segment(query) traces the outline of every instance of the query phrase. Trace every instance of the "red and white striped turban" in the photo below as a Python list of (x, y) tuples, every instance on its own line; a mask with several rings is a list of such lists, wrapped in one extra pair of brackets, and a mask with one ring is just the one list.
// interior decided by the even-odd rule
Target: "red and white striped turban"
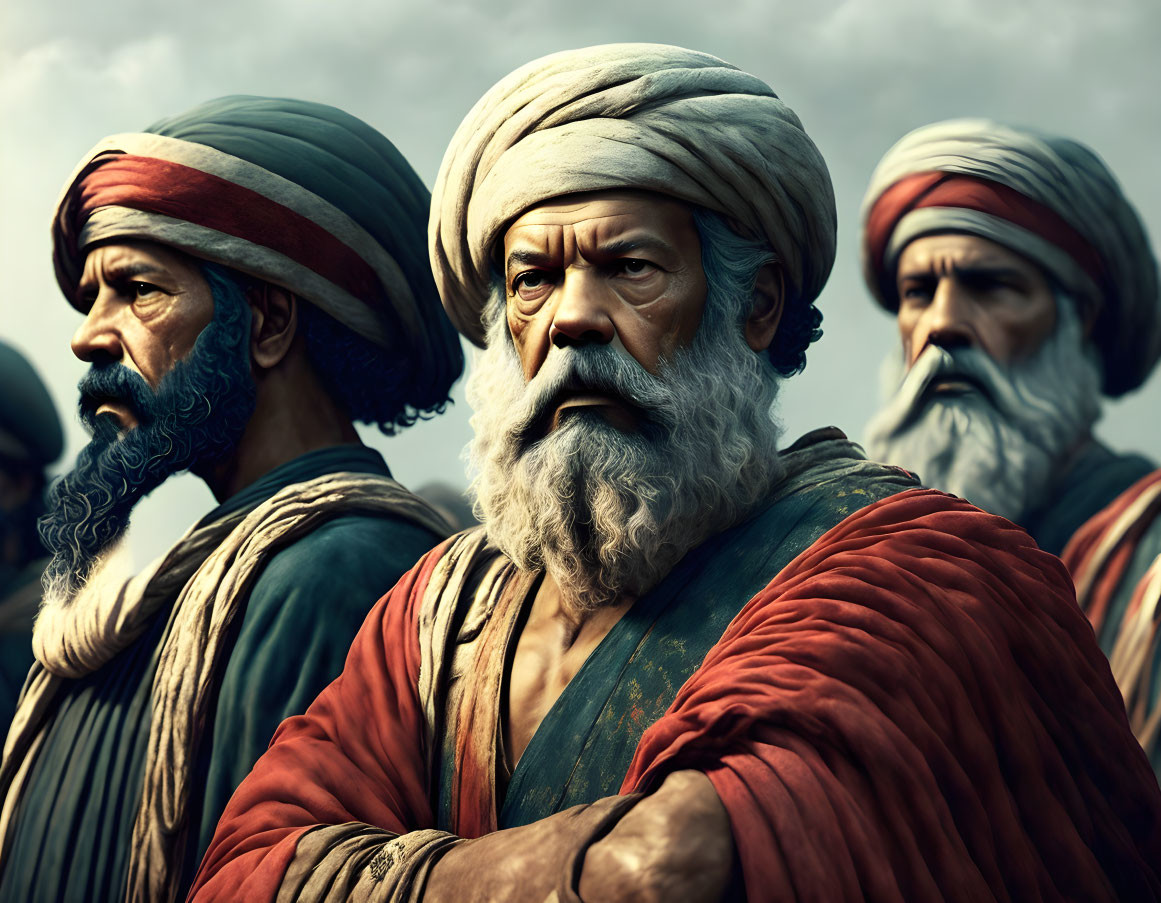
[(1158, 290), (1157, 264), (1142, 222), (1108, 168), (1092, 150), (1072, 140), (981, 119), (959, 119), (933, 124), (909, 133), (888, 152), (876, 168), (863, 203), (862, 261), (866, 283), (880, 304), (893, 312), (899, 306), (895, 278), (899, 257), (908, 243), (923, 236), (948, 232), (976, 235), (1004, 246), (1033, 262), (1096, 317), (1092, 338), (1102, 357), (1104, 393), (1115, 397), (1140, 386), (1161, 356), (1161, 297)]
[(426, 257), (424, 235), (430, 196), (415, 172), (390, 142), (369, 125), (331, 106), (295, 100), (239, 96), (216, 99), (152, 126), (148, 131), (107, 137), (87, 153), (64, 188), (53, 222), (54, 262), (59, 286), (74, 306), (81, 307), (76, 291), (88, 247), (109, 240), (153, 240), (283, 287), (325, 311), (347, 327), (398, 356), (401, 371), (446, 391), (463, 366), (459, 343), (440, 306)]

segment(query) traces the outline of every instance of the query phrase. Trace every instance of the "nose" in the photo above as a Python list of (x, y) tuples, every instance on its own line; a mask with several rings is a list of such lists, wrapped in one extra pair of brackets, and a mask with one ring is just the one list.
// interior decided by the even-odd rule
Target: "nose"
[(911, 344), (913, 351), (913, 362), (928, 345), (934, 345), (949, 350), (979, 345), (973, 319), (975, 311), (967, 292), (953, 278), (944, 278), (939, 280), (931, 301), (920, 319), (918, 332)]
[(563, 282), (557, 290), (557, 303), (549, 330), (549, 338), (554, 346), (563, 347), (590, 344), (607, 344), (611, 342), (616, 332), (609, 308), (612, 301), (598, 274), (590, 268), (574, 272), (567, 272)]
[(71, 350), (79, 360), (89, 363), (104, 360), (120, 361), (124, 355), (121, 339), (114, 320), (114, 308), (110, 301), (100, 295), (71, 339)]

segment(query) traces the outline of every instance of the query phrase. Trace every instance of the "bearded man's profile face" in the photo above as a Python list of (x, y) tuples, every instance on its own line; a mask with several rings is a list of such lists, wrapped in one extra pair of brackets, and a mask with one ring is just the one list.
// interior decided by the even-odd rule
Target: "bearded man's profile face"
[(691, 547), (744, 517), (782, 472), (777, 453), (778, 428), (770, 416), (778, 382), (769, 361), (747, 344), (742, 327), (753, 306), (753, 272), (744, 286), (717, 284), (707, 266), (693, 213), (678, 202), (634, 192), (600, 192), (542, 204), (516, 220), (505, 236), (503, 285), (492, 305), (487, 346), (468, 380), (475, 438), (469, 449), (478, 511), (492, 540), (523, 569), (547, 568), (576, 609), (589, 609), (649, 590)]
[(868, 425), (866, 441), (869, 456), (916, 471), (925, 484), (963, 497), (986, 510), (1017, 521), (1044, 505), (1052, 485), (1067, 467), (1075, 450), (1086, 440), (1099, 414), (1100, 370), (1073, 299), (1053, 289), (1038, 267), (1002, 246), (974, 235), (948, 234), (916, 239), (901, 253), (897, 275), (902, 356), (888, 359), (886, 382), (895, 387), (893, 396)]
[(93, 573), (102, 556), (126, 531), (135, 503), (177, 471), (209, 467), (233, 449), (255, 406), (249, 355), (250, 310), (243, 293), (226, 272), (149, 241), (102, 245), (89, 253), (78, 290), (88, 314), (71, 342), (74, 353), (92, 366), (79, 385), (79, 414), (93, 438), (77, 457), (75, 468), (51, 487), (40, 534), (53, 557), (45, 573), (45, 605), (68, 604)]

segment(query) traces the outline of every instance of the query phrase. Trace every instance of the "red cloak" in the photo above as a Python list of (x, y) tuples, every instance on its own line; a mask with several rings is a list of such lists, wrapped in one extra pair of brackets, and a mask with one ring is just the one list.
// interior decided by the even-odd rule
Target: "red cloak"
[[(941, 493), (919, 489), (891, 497), (852, 514), (801, 554), (741, 611), (663, 717), (643, 736), (622, 790), (649, 789), (671, 770), (697, 767), (709, 776), (729, 813), (749, 900), (1141, 900), (1161, 898), (1161, 790), (1130, 730), (1116, 686), (1058, 559), (1040, 551), (1022, 529)], [(225, 811), (191, 893), (198, 900), (273, 900), (301, 835), (315, 825), (357, 821), (400, 833), (434, 826), (419, 676), (418, 602), (445, 545), (428, 554), (375, 608), (354, 643), (344, 672), (302, 716), (287, 720)]]

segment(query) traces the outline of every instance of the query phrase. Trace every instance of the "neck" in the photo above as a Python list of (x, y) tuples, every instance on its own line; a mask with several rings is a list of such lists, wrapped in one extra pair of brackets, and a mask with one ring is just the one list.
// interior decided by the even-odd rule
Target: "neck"
[[(1053, 476), (1049, 484), (1049, 496), (1055, 493), (1070, 474), (1079, 461), (1092, 447), (1096, 441), (1092, 433), (1088, 432), (1076, 440), (1059, 459), (1053, 470)], [(1040, 507), (1045, 504), (1047, 500), (1041, 500), (1041, 505), (1032, 507)]]
[(254, 412), (233, 454), (207, 472), (200, 474), (219, 502), (232, 496), (274, 469), (306, 453), (328, 447), (347, 444), (359, 445), (361, 441), (350, 419), (321, 385), (301, 348), (292, 350), (277, 366), (256, 374), (256, 403)]
[(588, 628), (603, 636), (633, 604), (635, 598), (626, 594), (620, 594), (611, 603), (595, 608), (585, 608), (576, 604), (570, 595), (562, 591), (561, 585), (552, 574), (546, 573), (534, 603), (538, 616), (557, 625), (562, 643), (567, 646), (572, 644), (580, 634)]

